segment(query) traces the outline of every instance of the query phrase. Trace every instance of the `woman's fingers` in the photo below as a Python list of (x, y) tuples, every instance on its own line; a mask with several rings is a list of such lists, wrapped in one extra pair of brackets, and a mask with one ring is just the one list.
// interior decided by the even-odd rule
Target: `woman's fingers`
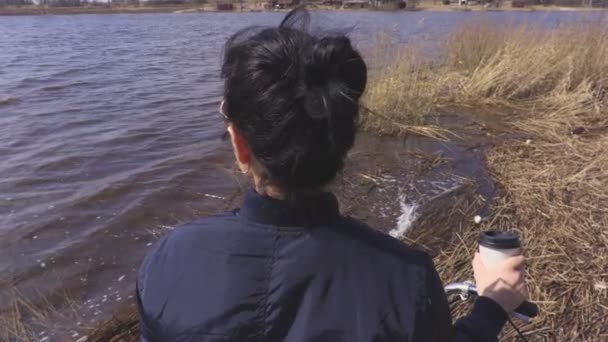
[(510, 257), (504, 261), (504, 267), (508, 269), (518, 270), (519, 271), (523, 271), (525, 264), (525, 259), (523, 255), (519, 255), (519, 256)]
[(527, 296), (527, 289), (525, 281), (524, 269), (525, 259), (523, 256), (514, 256), (492, 265), (484, 265), (481, 255), (476, 253), (472, 262), (477, 288), (480, 295), (488, 297), (497, 302), (505, 311), (510, 312), (514, 310)]

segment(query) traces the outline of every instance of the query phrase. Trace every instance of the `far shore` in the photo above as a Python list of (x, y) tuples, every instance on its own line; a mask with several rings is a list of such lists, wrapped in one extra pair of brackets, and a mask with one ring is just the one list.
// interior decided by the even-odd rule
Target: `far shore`
[(64, 15), (87, 14), (113, 14), (136, 13), (171, 13), (207, 11), (212, 11), (211, 7), (205, 6), (181, 5), (168, 5), (164, 6), (103, 6), (69, 7), (48, 7), (32, 6), (24, 7), (0, 8), (0, 16), (14, 16), (43, 15)]
[[(232, 11), (219, 11), (216, 6), (211, 4), (197, 5), (187, 4), (189, 5), (144, 5), (140, 6), (130, 5), (68, 7), (46, 7), (34, 6), (12, 7), (0, 8), (0, 16), (56, 15), (97, 14), (153, 13), (187, 13), (210, 12), (268, 12), (276, 10), (249, 7), (247, 4), (242, 7), (237, 3)], [(529, 11), (592, 11), (605, 10), (606, 8), (573, 7), (553, 6), (530, 6), (522, 8), (515, 8), (510, 6), (506, 6), (499, 8), (488, 8), (478, 5), (465, 6), (451, 5), (443, 5), (423, 4), (416, 7), (403, 9), (398, 11), (425, 11), (434, 12), (457, 11), (510, 11), (514, 12)], [(367, 8), (358, 9), (352, 8), (341, 8), (333, 6), (309, 6), (309, 9), (316, 10), (341, 11), (378, 11), (377, 9)]]

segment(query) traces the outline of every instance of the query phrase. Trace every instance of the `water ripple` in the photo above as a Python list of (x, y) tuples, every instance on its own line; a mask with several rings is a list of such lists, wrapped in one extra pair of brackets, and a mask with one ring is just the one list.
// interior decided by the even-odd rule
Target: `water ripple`
[(8, 97), (6, 98), (0, 98), (0, 107), (3, 106), (7, 106), (17, 104), (20, 102), (20, 98)]

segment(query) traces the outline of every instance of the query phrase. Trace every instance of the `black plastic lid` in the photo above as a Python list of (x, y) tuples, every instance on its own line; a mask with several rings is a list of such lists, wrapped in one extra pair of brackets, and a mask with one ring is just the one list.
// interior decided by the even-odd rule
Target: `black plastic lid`
[(519, 236), (515, 233), (510, 231), (486, 231), (481, 233), (480, 232), (479, 244), (485, 247), (495, 249), (506, 249), (519, 248), (520, 246)]

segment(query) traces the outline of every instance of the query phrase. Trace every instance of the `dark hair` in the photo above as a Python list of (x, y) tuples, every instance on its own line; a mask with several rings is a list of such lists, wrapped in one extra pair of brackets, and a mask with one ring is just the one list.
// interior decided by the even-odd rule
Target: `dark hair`
[(242, 30), (231, 37), (226, 44), (222, 76), (225, 80), (224, 97), (225, 103), (224, 110), (229, 120), (243, 136), (267, 182), (283, 187), (290, 191), (320, 187), (330, 182), (341, 168), (347, 153), (354, 143), (360, 98), (365, 89), (367, 78), (366, 64), (359, 53), (353, 48), (349, 39), (342, 34), (313, 34), (309, 32), (310, 15), (304, 9), (296, 9), (288, 14), (278, 27), (255, 27)]

